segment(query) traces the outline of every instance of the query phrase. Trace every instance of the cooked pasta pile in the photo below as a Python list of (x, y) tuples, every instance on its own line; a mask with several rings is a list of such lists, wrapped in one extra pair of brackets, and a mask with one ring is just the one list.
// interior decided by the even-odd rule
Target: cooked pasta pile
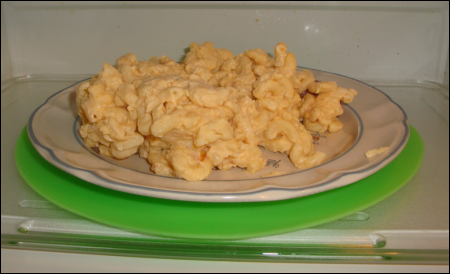
[(293, 53), (288, 53), (286, 45), (282, 42), (275, 45), (275, 57), (271, 58), (266, 52), (260, 49), (252, 49), (236, 56), (229, 50), (215, 48), (211, 41), (200, 45), (194, 42), (181, 65), (166, 56), (138, 62), (136, 56), (131, 53), (118, 58), (114, 67), (105, 63), (101, 72), (89, 81), (81, 83), (77, 88), (76, 99), (79, 114), (82, 119), (80, 133), (88, 147), (97, 147), (101, 154), (123, 160), (138, 152), (140, 156), (147, 159), (153, 172), (160, 175), (183, 178), (189, 181), (198, 181), (206, 179), (214, 167), (224, 171), (236, 167), (245, 168), (250, 174), (261, 170), (266, 164), (259, 146), (273, 152), (287, 153), (292, 163), (299, 169), (306, 169), (322, 163), (327, 156), (322, 152), (314, 151), (313, 139), (310, 132), (337, 132), (344, 125), (336, 118), (344, 113), (340, 102), (350, 103), (357, 91), (336, 86), (336, 82), (316, 82), (310, 70), (297, 71), (296, 59)]

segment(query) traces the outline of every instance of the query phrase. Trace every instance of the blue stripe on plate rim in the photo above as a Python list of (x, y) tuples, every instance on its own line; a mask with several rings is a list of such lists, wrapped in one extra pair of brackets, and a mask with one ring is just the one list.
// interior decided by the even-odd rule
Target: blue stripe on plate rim
[[(301, 188), (286, 188), (270, 187), (266, 189), (242, 193), (200, 193), (171, 190), (164, 190), (155, 188), (139, 186), (124, 184), (108, 180), (91, 171), (74, 167), (63, 162), (58, 158), (57, 158), (52, 149), (46, 147), (39, 142), (32, 128), (32, 123), (36, 114), (41, 108), (47, 104), (49, 100), (64, 91), (82, 82), (91, 79), (87, 78), (73, 84), (57, 92), (51, 96), (33, 112), (29, 119), (28, 125), (27, 127), (29, 136), (34, 144), (38, 145), (49, 153), (50, 156), (59, 164), (73, 170), (78, 170), (89, 173), (100, 180), (107, 184), (123, 187), (154, 192), (156, 193), (176, 193), (197, 196), (204, 196), (208, 197), (213, 196), (219, 197), (225, 195), (233, 195), (237, 197), (243, 197), (260, 193), (274, 191), (285, 191), (289, 192), (302, 191), (306, 189), (310, 189), (321, 188), (349, 175), (364, 173), (377, 168), (394, 155), (405, 145), (410, 133), (407, 115), (404, 110), (385, 93), (382, 91), (368, 84), (356, 79), (336, 73), (332, 73), (320, 70), (302, 67), (297, 66), (299, 68), (308, 69), (336, 75), (356, 81), (368, 86), (376, 90), (387, 97), (390, 101), (400, 109), (404, 117), (402, 123), (405, 129), (405, 134), (397, 147), (382, 161), (374, 165), (362, 170), (353, 172), (346, 172), (327, 182), (318, 185)], [(305, 170), (294, 173), (272, 177), (275, 178), (286, 176), (290, 176), (322, 166), (336, 160), (344, 155), (354, 148), (354, 147), (361, 139), (364, 128), (362, 121), (359, 115), (354, 109), (347, 105), (356, 115), (361, 126), (360, 132), (356, 142), (351, 148), (341, 155), (333, 160), (318, 166)], [(83, 147), (88, 150), (100, 159), (105, 160), (87, 148), (83, 145)], [(147, 174), (149, 175), (167, 178), (164, 176), (153, 174)], [(79, 118), (79, 116), (75, 119), (74, 129)], [(166, 195), (155, 195), (155, 197), (161, 197)], [(75, 136), (75, 137), (79, 143), (77, 136)], [(258, 180), (259, 178), (249, 180)], [(115, 163), (107, 162), (116, 165)], [(140, 172), (140, 171), (133, 170), (136, 172)]]

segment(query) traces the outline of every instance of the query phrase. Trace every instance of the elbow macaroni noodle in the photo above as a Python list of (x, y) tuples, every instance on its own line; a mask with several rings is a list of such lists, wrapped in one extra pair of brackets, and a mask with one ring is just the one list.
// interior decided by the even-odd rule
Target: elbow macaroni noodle
[[(288, 53), (286, 45), (282, 42), (275, 45), (275, 57), (271, 58), (266, 52), (260, 49), (252, 49), (236, 56), (229, 50), (216, 48), (210, 41), (201, 45), (193, 43), (183, 62), (179, 64), (166, 56), (138, 62), (135, 55), (131, 53), (118, 58), (114, 67), (105, 63), (101, 72), (90, 80), (79, 85), (76, 92), (76, 102), (82, 122), (80, 134), (88, 147), (98, 147), (100, 154), (123, 160), (138, 152), (140, 156), (147, 159), (153, 172), (160, 175), (181, 177), (189, 181), (206, 180), (214, 166), (223, 171), (235, 167), (245, 168), (250, 174), (261, 170), (266, 164), (259, 146), (273, 152), (287, 153), (295, 167), (302, 169), (313, 167), (323, 162), (326, 156), (321, 152), (314, 152), (313, 140), (309, 131), (322, 132), (326, 131), (335, 132), (343, 127), (337, 117), (343, 113), (341, 102), (350, 103), (356, 94), (355, 90), (338, 87), (335, 82), (316, 82), (312, 73), (308, 69), (298, 72), (294, 53)], [(307, 92), (302, 100), (300, 94)]]

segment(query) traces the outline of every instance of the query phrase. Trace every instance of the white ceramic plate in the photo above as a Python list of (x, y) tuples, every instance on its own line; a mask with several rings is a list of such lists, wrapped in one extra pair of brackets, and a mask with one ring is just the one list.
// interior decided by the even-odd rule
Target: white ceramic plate
[[(152, 173), (146, 160), (135, 155), (125, 160), (117, 160), (100, 155), (90, 148), (85, 147), (78, 131), (80, 124), (75, 101), (75, 92), (77, 83), (53, 95), (31, 115), (28, 125), (28, 133), (31, 141), (39, 153), (48, 161), (59, 168), (88, 182), (120, 191), (141, 195), (170, 199), (209, 202), (249, 202), (279, 200), (305, 196), (347, 185), (362, 179), (374, 173), (386, 165), (396, 157), (406, 145), (409, 135), (409, 128), (405, 112), (384, 93), (362, 82), (340, 75), (315, 70), (311, 70), (319, 81), (336, 81), (340, 87), (357, 89), (358, 94), (350, 105), (343, 105), (344, 113), (340, 118), (344, 125), (343, 129), (334, 134), (324, 133), (316, 143), (316, 149), (324, 152), (328, 155), (324, 164), (302, 171), (292, 165), (286, 154), (268, 152), (262, 149), (264, 158), (268, 159), (268, 165), (254, 175), (237, 168), (227, 171), (213, 171), (206, 181), (189, 182), (182, 179), (160, 176)], [(365, 155), (366, 151), (381, 147), (389, 147), (389, 151), (368, 160)], [(261, 175), (267, 174), (275, 170), (287, 172), (285, 175), (260, 179)]]

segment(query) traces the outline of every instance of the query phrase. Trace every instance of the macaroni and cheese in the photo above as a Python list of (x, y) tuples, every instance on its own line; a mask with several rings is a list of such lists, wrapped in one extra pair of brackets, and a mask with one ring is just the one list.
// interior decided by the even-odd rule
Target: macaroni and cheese
[[(296, 168), (305, 169), (321, 164), (327, 156), (322, 152), (314, 151), (313, 139), (309, 131), (322, 132), (326, 130), (336, 132), (343, 126), (337, 117), (343, 113), (341, 102), (350, 103), (356, 94), (355, 90), (338, 87), (335, 82), (317, 82), (309, 69), (298, 72), (295, 57), (282, 42), (275, 45), (275, 57), (271, 58), (263, 49), (251, 49), (235, 56), (230, 50), (215, 48), (211, 42), (206, 42), (201, 45), (194, 43), (190, 45), (190, 51), (181, 64), (165, 56), (138, 62), (134, 53), (127, 54), (117, 59), (115, 67), (105, 63), (101, 72), (90, 80), (79, 85), (76, 92), (76, 100), (82, 123), (79, 132), (88, 147), (97, 147), (100, 154), (123, 160), (137, 153), (148, 161), (153, 172), (160, 175), (178, 177), (191, 181), (206, 180), (213, 168), (228, 170), (234, 167), (245, 168), (247, 172), (254, 173), (262, 169), (266, 164), (259, 146), (273, 152), (287, 153)], [(303, 99), (299, 95), (307, 91)]]
[(389, 147), (382, 147), (378, 149), (373, 149), (366, 152), (365, 155), (368, 158), (370, 158), (381, 154), (389, 150)]

